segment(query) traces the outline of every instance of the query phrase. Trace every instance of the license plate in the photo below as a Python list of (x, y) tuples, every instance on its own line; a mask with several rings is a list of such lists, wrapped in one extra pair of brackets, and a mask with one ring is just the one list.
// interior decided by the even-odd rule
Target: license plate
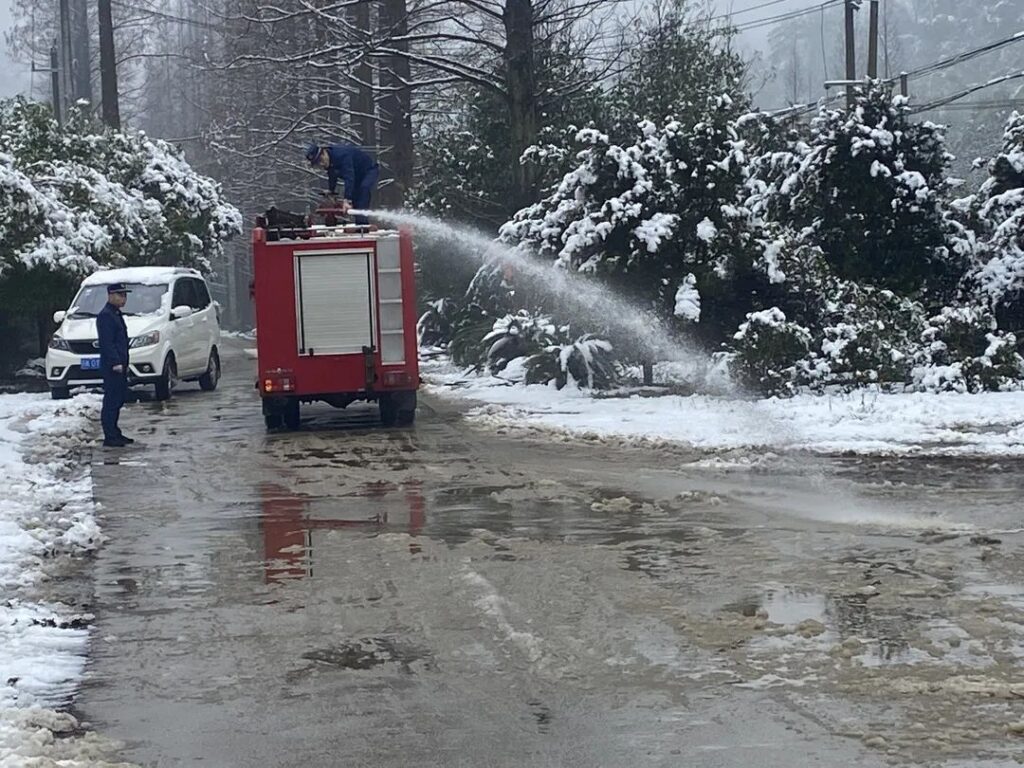
[(81, 369), (91, 371), (100, 369), (100, 358), (83, 358), (81, 361)]

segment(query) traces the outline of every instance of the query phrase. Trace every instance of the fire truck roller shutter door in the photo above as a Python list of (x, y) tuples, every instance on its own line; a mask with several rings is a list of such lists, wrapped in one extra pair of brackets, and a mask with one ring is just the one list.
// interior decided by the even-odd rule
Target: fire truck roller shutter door
[(361, 354), (364, 347), (374, 346), (373, 293), (375, 289), (371, 253), (364, 251), (348, 251), (331, 251), (299, 252), (295, 254), (296, 300), (299, 354), (320, 355)]

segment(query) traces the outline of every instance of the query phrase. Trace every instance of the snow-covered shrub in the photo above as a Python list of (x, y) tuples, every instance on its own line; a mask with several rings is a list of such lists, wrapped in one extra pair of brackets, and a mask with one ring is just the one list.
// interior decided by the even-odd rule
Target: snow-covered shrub
[(533, 315), (523, 310), (514, 314), (507, 315), (495, 321), (489, 333), (482, 338), (481, 343), (486, 350), (484, 357), (489, 372), (493, 375), (500, 373), (510, 361), (522, 357), (528, 357), (558, 342), (561, 333), (549, 316)]
[(488, 346), (483, 340), (493, 329), (497, 319), (517, 311), (517, 298), (515, 289), (509, 282), (502, 266), (495, 262), (487, 262), (478, 269), (461, 299), (452, 305), (449, 344), (449, 350), (454, 361), (460, 365), (480, 369), (486, 363)]
[(880, 85), (858, 99), (855, 109), (824, 109), (813, 124), (809, 143), (785, 180), (777, 188), (777, 199), (769, 205), (783, 224), (791, 225), (808, 242), (819, 245), (839, 277), (892, 290), (903, 295), (924, 291), (940, 306), (953, 294), (966, 267), (971, 244), (969, 234), (958, 225), (945, 202), (950, 185), (945, 172), (952, 157), (946, 152), (942, 128), (928, 122), (913, 122), (905, 97), (893, 96)]
[(525, 360), (525, 384), (554, 384), (558, 390), (568, 386), (590, 389), (609, 389), (619, 381), (621, 374), (621, 366), (615, 356), (613, 346), (609, 341), (588, 335), (584, 335), (571, 343), (552, 345)]
[(1024, 376), (1024, 361), (1016, 350), (1017, 340), (1015, 334), (998, 331), (995, 317), (990, 310), (981, 306), (945, 307), (940, 313), (929, 319), (921, 337), (922, 347), (916, 358), (912, 374), (912, 384), (921, 390), (975, 392), (986, 390), (997, 391), (1010, 388)]
[(995, 312), (1000, 328), (1019, 332), (1024, 330), (1024, 114), (1014, 112), (1006, 124), (1001, 151), (989, 164), (989, 176), (975, 195), (960, 201), (958, 205), (970, 212), (972, 221), (977, 224), (982, 239), (975, 262), (965, 281), (968, 292)]
[(698, 322), (700, 318), (701, 306), (700, 295), (696, 285), (696, 277), (690, 272), (676, 290), (674, 316), (693, 322)]
[(785, 394), (791, 392), (799, 377), (798, 364), (807, 357), (810, 350), (811, 335), (805, 327), (787, 320), (783, 311), (775, 306), (765, 310), (749, 313), (746, 320), (735, 333), (727, 361), (729, 372), (736, 381), (746, 388), (767, 394)]
[[(505, 243), (524, 245), (565, 268), (597, 276), (658, 317), (702, 333), (705, 326), (732, 330), (751, 307), (749, 286), (732, 289), (749, 278), (748, 232), (734, 224), (747, 216), (736, 204), (746, 173), (746, 145), (737, 135), (733, 121), (735, 107), (729, 96), (719, 96), (700, 110), (700, 118), (688, 123), (670, 119), (660, 125), (648, 120), (640, 122), (629, 142), (616, 143), (612, 136), (594, 128), (581, 129), (575, 137), (577, 166), (567, 173), (544, 200), (520, 211), (500, 231)], [(700, 319), (676, 314), (678, 289), (686, 282), (702, 298)]]
[(57, 125), (48, 107), (20, 99), (0, 101), (0, 305), (0, 310), (36, 325), (36, 353), (43, 352), (52, 329), (52, 311), (64, 308), (80, 276), (101, 267), (161, 264), (187, 266), (209, 270), (212, 261), (222, 255), (225, 242), (242, 230), (241, 213), (225, 201), (218, 184), (193, 170), (173, 146), (138, 133), (115, 132), (98, 125), (85, 110), (71, 109), (64, 125)]
[(224, 242), (242, 231), (241, 213), (223, 200), (220, 188), (213, 180), (195, 172), (172, 145), (140, 134), (112, 132), (94, 124), (86, 111), (72, 110), (64, 126), (57, 125), (46, 107), (17, 99), (0, 102), (0, 235), (0, 272), (15, 265), (72, 271), (75, 275), (102, 266), (158, 264), (192, 266), (209, 270), (211, 260), (222, 255)]
[(418, 341), (421, 346), (441, 346), (451, 342), (454, 332), (460, 308), (455, 300), (444, 298), (427, 302), (427, 308), (421, 315), (417, 323), (417, 333)]
[(907, 380), (924, 324), (924, 310), (917, 302), (898, 296), (891, 291), (859, 285), (842, 280), (827, 300), (827, 310), (818, 327), (814, 329), (816, 349), (820, 353), (819, 376), (827, 376), (822, 383), (840, 384), (903, 383)]

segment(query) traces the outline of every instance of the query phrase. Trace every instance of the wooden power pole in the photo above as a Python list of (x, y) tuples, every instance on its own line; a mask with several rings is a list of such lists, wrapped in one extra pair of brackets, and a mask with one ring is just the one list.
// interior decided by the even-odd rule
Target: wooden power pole
[(111, 0), (98, 0), (98, 14), (101, 82), (102, 114), (103, 120), (107, 125), (115, 130), (120, 130), (120, 123), (118, 87), (114, 41)]
[(72, 61), (75, 84), (75, 94), (77, 99), (92, 102), (93, 98), (91, 76), (88, 0), (71, 0), (71, 14)]
[(878, 79), (878, 58), (879, 36), (879, 0), (870, 0), (868, 64), (868, 77), (872, 80)]
[(854, 16), (857, 0), (845, 0), (845, 27), (846, 79), (847, 107), (852, 108), (854, 101), (854, 87), (852, 83), (856, 80), (855, 30), (855, 23)]
[(58, 7), (60, 38), (60, 54), (62, 82), (62, 90), (66, 104), (73, 104), (77, 100), (76, 87), (73, 70), (71, 19), (69, 0), (59, 0)]
[(50, 50), (51, 93), (54, 115), (58, 125), (63, 123), (62, 115), (63, 115), (61, 99), (61, 72), (59, 64), (58, 47), (55, 42)]

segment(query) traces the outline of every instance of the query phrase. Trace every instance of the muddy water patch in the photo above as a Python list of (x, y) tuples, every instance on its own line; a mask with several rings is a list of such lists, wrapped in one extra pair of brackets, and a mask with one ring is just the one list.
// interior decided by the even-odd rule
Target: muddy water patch
[(430, 656), (425, 649), (411, 645), (394, 637), (381, 636), (363, 638), (305, 652), (300, 658), (313, 663), (303, 671), (308, 672), (325, 669), (366, 670), (390, 664), (394, 664), (403, 671), (411, 674), (420, 669), (428, 669)]

